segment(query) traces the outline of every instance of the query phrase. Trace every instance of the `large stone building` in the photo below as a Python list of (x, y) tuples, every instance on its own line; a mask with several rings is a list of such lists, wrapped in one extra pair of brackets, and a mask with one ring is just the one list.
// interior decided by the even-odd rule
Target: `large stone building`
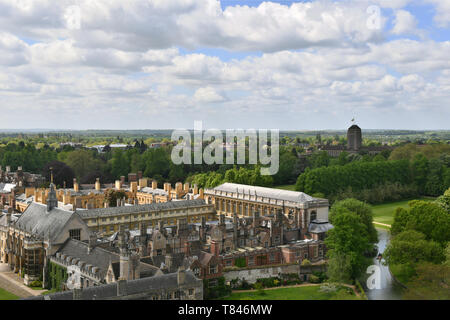
[(26, 284), (39, 279), (45, 278), (47, 263), (47, 258), (54, 254), (66, 241), (69, 238), (84, 241), (89, 240), (89, 228), (83, 220), (76, 212), (59, 209), (57, 205), (56, 193), (53, 182), (50, 187), (50, 191), (45, 205), (40, 203), (32, 202), (23, 213), (13, 220), (11, 211), (3, 215), (0, 220), (0, 230), (2, 242), (1, 262), (8, 263), (12, 270), (20, 274)]
[(374, 155), (379, 153), (390, 148), (387, 146), (374, 146), (364, 147), (362, 144), (362, 130), (358, 125), (354, 124), (348, 128), (347, 133), (347, 146), (339, 145), (319, 145), (318, 149), (321, 151), (325, 151), (332, 157), (338, 157), (342, 152), (346, 152), (350, 154), (357, 154), (362, 152), (367, 154)]
[(179, 219), (187, 219), (187, 223), (194, 222), (200, 222), (202, 217), (205, 217), (208, 221), (212, 220), (216, 220), (216, 213), (213, 205), (205, 203), (201, 198), (194, 200), (186, 200), (157, 203), (133, 205), (122, 205), (117, 207), (113, 207), (84, 210), (78, 210), (79, 215), (84, 219), (91, 230), (106, 235), (110, 235), (118, 231), (120, 225), (126, 226), (128, 230), (138, 229), (141, 223), (151, 226), (157, 226), (160, 220), (165, 225), (176, 225)]
[(328, 210), (329, 204), (327, 199), (315, 198), (301, 192), (261, 187), (230, 183), (225, 183), (215, 188), (205, 190), (205, 202), (214, 204), (216, 210), (218, 214), (224, 214), (231, 218), (235, 213), (240, 217), (253, 217), (255, 212), (259, 213), (261, 217), (268, 216), (275, 216), (277, 211), (280, 210), (286, 219), (282, 223), (287, 230), (294, 229), (299, 229), (301, 239), (308, 235), (308, 228), (312, 220), (320, 219), (328, 221)]
[(354, 124), (349, 129), (348, 127), (347, 136), (347, 149), (353, 151), (358, 151), (361, 149), (362, 143), (362, 132), (360, 127)]

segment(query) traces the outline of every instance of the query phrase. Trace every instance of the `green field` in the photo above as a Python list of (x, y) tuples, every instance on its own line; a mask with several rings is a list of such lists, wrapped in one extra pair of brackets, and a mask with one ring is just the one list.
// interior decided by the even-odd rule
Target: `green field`
[(306, 286), (304, 287), (297, 287), (283, 288), (268, 290), (264, 290), (264, 294), (257, 292), (234, 292), (223, 300), (332, 300), (334, 299), (338, 300), (359, 299), (354, 294), (352, 290), (348, 288), (343, 288), (334, 293), (328, 293), (320, 292), (320, 286)]
[(1, 288), (0, 289), (0, 300), (15, 300), (19, 299), (19, 297)]
[[(401, 207), (407, 209), (409, 209), (408, 202), (412, 200), (404, 200), (406, 201), (391, 202), (373, 206), (373, 220), (376, 222), (392, 225), (394, 219), (394, 215), (396, 208)], [(433, 198), (420, 198), (419, 200), (429, 201), (433, 201)], [(377, 225), (377, 227), (383, 227), (378, 225)]]

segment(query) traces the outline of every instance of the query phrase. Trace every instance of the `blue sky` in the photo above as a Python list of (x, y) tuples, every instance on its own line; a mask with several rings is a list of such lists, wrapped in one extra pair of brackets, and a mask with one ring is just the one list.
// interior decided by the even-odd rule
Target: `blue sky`
[[(191, 128), (195, 120), (203, 120), (205, 128), (275, 128), (286, 130), (344, 129), (354, 115), (362, 127), (377, 129), (449, 129), (450, 109), (450, 3), (438, 0), (325, 0), (301, 1), (173, 0), (169, 2), (150, 0), (132, 0), (125, 2), (118, 0), (63, 0), (50, 4), (44, 0), (0, 0), (0, 108), (4, 116), (1, 128), (109, 129), (164, 128)], [(369, 28), (367, 8), (374, 5), (380, 8), (384, 29)]]

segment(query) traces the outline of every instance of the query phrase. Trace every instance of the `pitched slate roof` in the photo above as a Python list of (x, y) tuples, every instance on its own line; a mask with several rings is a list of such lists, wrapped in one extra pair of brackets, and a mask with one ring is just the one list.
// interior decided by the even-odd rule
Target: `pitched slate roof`
[(57, 252), (74, 258), (78, 258), (82, 261), (95, 267), (100, 268), (99, 273), (102, 278), (106, 276), (106, 273), (109, 266), (110, 261), (113, 263), (118, 262), (120, 259), (118, 254), (114, 252), (96, 246), (88, 252), (89, 245), (87, 243), (73, 239), (68, 239), (64, 244)]
[(92, 209), (80, 211), (79, 214), (82, 218), (91, 218), (95, 217), (117, 215), (131, 213), (142, 213), (146, 212), (163, 210), (174, 209), (178, 209), (201, 206), (206, 204), (203, 199), (195, 199), (197, 200), (174, 201), (167, 202), (163, 203), (156, 203), (137, 205), (127, 206), (113, 207)]
[(58, 237), (67, 223), (76, 213), (72, 211), (62, 210), (58, 208), (53, 208), (51, 211), (47, 212), (47, 206), (33, 201), (15, 223), (15, 227), (19, 229), (30, 233), (40, 238), (45, 240), (49, 239), (53, 242)]
[[(133, 295), (148, 292), (152, 290), (172, 290), (178, 288), (177, 272), (167, 274), (127, 281), (126, 286), (127, 295)], [(117, 282), (98, 286), (91, 286), (81, 290), (81, 300), (92, 300), (96, 299), (101, 300), (117, 297)], [(26, 298), (23, 300), (73, 300), (73, 291), (65, 291), (47, 295), (43, 295)], [(191, 271), (185, 271), (185, 284), (194, 284), (200, 282)]]

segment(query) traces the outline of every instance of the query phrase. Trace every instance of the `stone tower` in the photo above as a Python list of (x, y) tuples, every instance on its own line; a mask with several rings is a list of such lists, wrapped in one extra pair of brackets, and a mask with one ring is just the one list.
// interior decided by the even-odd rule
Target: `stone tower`
[(50, 184), (50, 189), (47, 200), (47, 210), (48, 212), (52, 210), (53, 208), (57, 208), (58, 206), (58, 201), (57, 199), (55, 187), (53, 183)]
[(120, 278), (123, 279), (129, 279), (129, 269), (130, 255), (129, 253), (127, 240), (125, 238), (125, 232), (124, 228), (121, 226), (119, 227), (118, 240), (118, 245), (120, 253)]
[(362, 134), (361, 129), (358, 125), (353, 125), (348, 129), (347, 134), (347, 146), (348, 150), (357, 151), (359, 151), (361, 147), (362, 143)]

